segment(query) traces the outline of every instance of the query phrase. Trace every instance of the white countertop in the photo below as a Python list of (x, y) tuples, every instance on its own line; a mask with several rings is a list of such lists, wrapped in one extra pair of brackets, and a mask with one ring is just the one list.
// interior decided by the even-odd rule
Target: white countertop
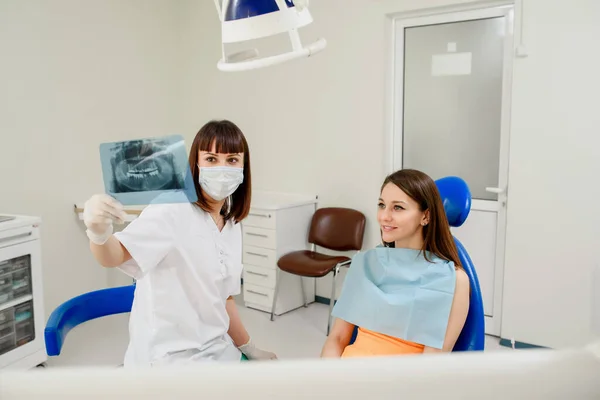
[(40, 225), (42, 221), (40, 217), (19, 215), (0, 213), (0, 215), (5, 216), (12, 216), (16, 218), (14, 219), (0, 222), (0, 230), (4, 230), (17, 228), (30, 225)]
[(268, 210), (275, 210), (294, 207), (309, 204), (313, 204), (317, 203), (317, 195), (299, 194), (286, 193), (255, 190), (252, 194), (251, 208), (254, 208)]

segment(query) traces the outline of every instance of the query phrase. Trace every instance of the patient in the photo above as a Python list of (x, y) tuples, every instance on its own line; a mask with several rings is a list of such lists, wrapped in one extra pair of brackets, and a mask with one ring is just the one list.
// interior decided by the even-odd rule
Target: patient
[[(345, 280), (342, 292), (332, 312), (336, 320), (322, 350), (321, 357), (355, 357), (384, 356), (452, 351), (466, 320), (469, 307), (470, 290), (468, 277), (461, 265), (439, 193), (434, 181), (428, 175), (416, 170), (404, 169), (389, 175), (383, 183), (379, 199), (377, 219), (380, 227), (383, 245), (357, 254), (353, 260)], [(350, 344), (355, 326), (359, 327), (355, 342)]]

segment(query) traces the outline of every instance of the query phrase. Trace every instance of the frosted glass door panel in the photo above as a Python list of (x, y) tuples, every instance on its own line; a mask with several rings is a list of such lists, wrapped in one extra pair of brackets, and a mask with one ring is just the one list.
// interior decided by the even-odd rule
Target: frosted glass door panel
[(402, 167), (422, 170), (435, 179), (450, 175), (460, 176), (468, 182), (474, 199), (497, 200), (497, 194), (486, 192), (485, 187), (498, 187), (501, 122), (503, 64), (505, 36), (505, 16), (471, 21), (406, 28), (404, 32), (404, 82)]

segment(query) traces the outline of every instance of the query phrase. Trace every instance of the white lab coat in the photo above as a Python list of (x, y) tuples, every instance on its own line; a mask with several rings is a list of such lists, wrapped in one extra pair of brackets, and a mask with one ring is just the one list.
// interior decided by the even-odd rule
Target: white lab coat
[(179, 204), (160, 204), (147, 206), (139, 217), (115, 236), (130, 252), (132, 259), (118, 267), (137, 281), (129, 325), (130, 341), (125, 357), (124, 367), (157, 366), (215, 360), (222, 361), (240, 361), (241, 354), (228, 335), (229, 319), (226, 309), (226, 299), (230, 296), (239, 294), (242, 269), (241, 256), (241, 226), (229, 220), (220, 232), (209, 214), (193, 204), (183, 203)]

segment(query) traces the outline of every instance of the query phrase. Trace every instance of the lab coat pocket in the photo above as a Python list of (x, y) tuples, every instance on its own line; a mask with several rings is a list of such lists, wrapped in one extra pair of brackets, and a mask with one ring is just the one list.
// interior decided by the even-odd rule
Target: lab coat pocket
[(229, 261), (226, 266), (226, 275), (224, 278), (224, 282), (227, 293), (227, 296), (233, 296), (237, 295), (241, 293), (241, 285), (242, 273), (243, 267), (241, 263), (237, 262), (233, 262)]

